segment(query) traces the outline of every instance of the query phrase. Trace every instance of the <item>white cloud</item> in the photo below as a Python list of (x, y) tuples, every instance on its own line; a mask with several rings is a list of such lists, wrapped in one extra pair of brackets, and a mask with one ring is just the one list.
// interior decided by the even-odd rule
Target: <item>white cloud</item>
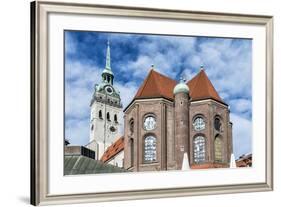
[(65, 110), (66, 116), (73, 118), (83, 118), (88, 117), (89, 111), (89, 106), (94, 87), (94, 83), (100, 82), (100, 75), (101, 71), (92, 65), (86, 63), (84, 64), (78, 61), (68, 61), (65, 68), (66, 79), (65, 94)]
[(66, 122), (65, 133), (65, 138), (68, 139), (71, 145), (84, 145), (89, 142), (89, 131), (90, 129), (89, 124), (89, 120), (87, 119), (78, 120), (76, 119), (71, 119), (73, 120), (69, 120)]
[(235, 110), (233, 111), (240, 113), (244, 113), (250, 111), (251, 111), (252, 107), (252, 103), (251, 100), (247, 99), (233, 99), (235, 100), (231, 100), (229, 104), (232, 106), (231, 110)]
[(77, 50), (76, 51), (77, 44), (76, 40), (73, 38), (72, 37), (70, 33), (69, 32), (65, 32), (65, 50), (66, 54), (75, 54)]
[(138, 86), (133, 82), (128, 82), (124, 84), (117, 82), (115, 82), (114, 86), (120, 91), (121, 101), (122, 99), (123, 108), (127, 107), (128, 105), (132, 100), (136, 93), (138, 89)]
[(190, 68), (185, 68), (180, 75), (184, 77), (187, 81), (191, 80), (193, 77), (197, 75), (197, 72), (194, 71)]
[(232, 96), (247, 97), (251, 96), (251, 77), (252, 73), (251, 68), (252, 68), (251, 57), (251, 50), (250, 46), (249, 41), (245, 42), (240, 42), (238, 43), (230, 39), (223, 40), (221, 39), (219, 40), (215, 39), (206, 42), (202, 42), (198, 47), (202, 50), (196, 54), (203, 60), (206, 72), (217, 90), (220, 93), (228, 94), (228, 96)]
[(191, 54), (195, 46), (196, 38), (191, 37), (187, 38), (179, 37), (152, 36), (141, 41), (137, 46), (139, 53), (136, 60), (132, 60), (127, 63), (121, 66), (121, 70), (136, 78), (145, 78), (153, 64), (159, 72), (171, 77), (175, 77), (179, 71), (178, 70), (179, 66), (183, 65), (185, 58), (190, 54)]
[(241, 117), (242, 116), (236, 115), (238, 114), (231, 113), (230, 116), (230, 118), (233, 124), (233, 149), (235, 157), (237, 158), (243, 154), (245, 154), (251, 152), (252, 152), (252, 121), (249, 120)]

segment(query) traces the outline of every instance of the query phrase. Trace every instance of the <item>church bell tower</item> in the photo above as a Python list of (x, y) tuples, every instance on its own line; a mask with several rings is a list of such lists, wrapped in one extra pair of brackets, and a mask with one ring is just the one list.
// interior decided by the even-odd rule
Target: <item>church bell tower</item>
[(106, 150), (115, 140), (121, 136), (122, 118), (123, 114), (122, 109), (122, 105), (119, 91), (114, 85), (114, 74), (111, 68), (110, 51), (110, 45), (108, 41), (107, 43), (106, 62), (105, 67), (101, 75), (101, 81), (99, 84), (95, 84), (94, 90), (90, 104), (91, 109), (90, 122), (90, 141), (87, 147), (92, 150), (96, 152), (96, 159), (100, 159)]

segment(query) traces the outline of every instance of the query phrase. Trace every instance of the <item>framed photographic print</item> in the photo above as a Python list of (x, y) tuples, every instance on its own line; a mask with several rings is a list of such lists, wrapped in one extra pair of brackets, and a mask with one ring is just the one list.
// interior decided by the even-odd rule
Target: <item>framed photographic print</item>
[(37, 1), (31, 3), (31, 183), (31, 201), (32, 205), (123, 200), (241, 192), (266, 191), (273, 189), (273, 122), (273, 64), (273, 18), (268, 16), (217, 13), (177, 10), (164, 10), (152, 8), (141, 8)]

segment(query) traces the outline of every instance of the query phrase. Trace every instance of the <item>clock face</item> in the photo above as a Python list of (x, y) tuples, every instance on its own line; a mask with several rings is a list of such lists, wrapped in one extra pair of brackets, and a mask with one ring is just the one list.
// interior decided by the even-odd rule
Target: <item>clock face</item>
[(155, 129), (156, 125), (156, 121), (154, 117), (153, 116), (149, 116), (145, 118), (144, 122), (144, 126), (145, 130), (151, 130)]
[(205, 123), (203, 118), (201, 117), (199, 117), (195, 119), (193, 123), (193, 126), (196, 131), (199, 131), (205, 129)]
[(109, 130), (111, 133), (115, 133), (117, 130), (114, 126), (110, 126), (109, 129)]
[(113, 93), (113, 91), (112, 87), (108, 86), (106, 86), (105, 89), (106, 93), (111, 94)]

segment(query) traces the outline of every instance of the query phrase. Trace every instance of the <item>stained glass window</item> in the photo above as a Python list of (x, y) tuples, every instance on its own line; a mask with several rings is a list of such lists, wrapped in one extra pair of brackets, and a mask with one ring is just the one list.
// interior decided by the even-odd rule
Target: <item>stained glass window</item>
[(220, 137), (216, 137), (215, 140), (215, 144), (214, 142), (215, 148), (215, 161), (222, 161), (222, 141)]
[(144, 140), (144, 161), (147, 162), (151, 162), (156, 161), (156, 139), (155, 137), (150, 135), (151, 136), (147, 136)]
[(201, 117), (199, 117), (195, 119), (193, 123), (194, 128), (197, 132), (198, 131), (205, 129), (205, 123), (203, 118)]
[(204, 162), (205, 160), (205, 138), (202, 136), (198, 136), (194, 138), (193, 142), (194, 150), (193, 149), (194, 155), (194, 162), (197, 163)]

